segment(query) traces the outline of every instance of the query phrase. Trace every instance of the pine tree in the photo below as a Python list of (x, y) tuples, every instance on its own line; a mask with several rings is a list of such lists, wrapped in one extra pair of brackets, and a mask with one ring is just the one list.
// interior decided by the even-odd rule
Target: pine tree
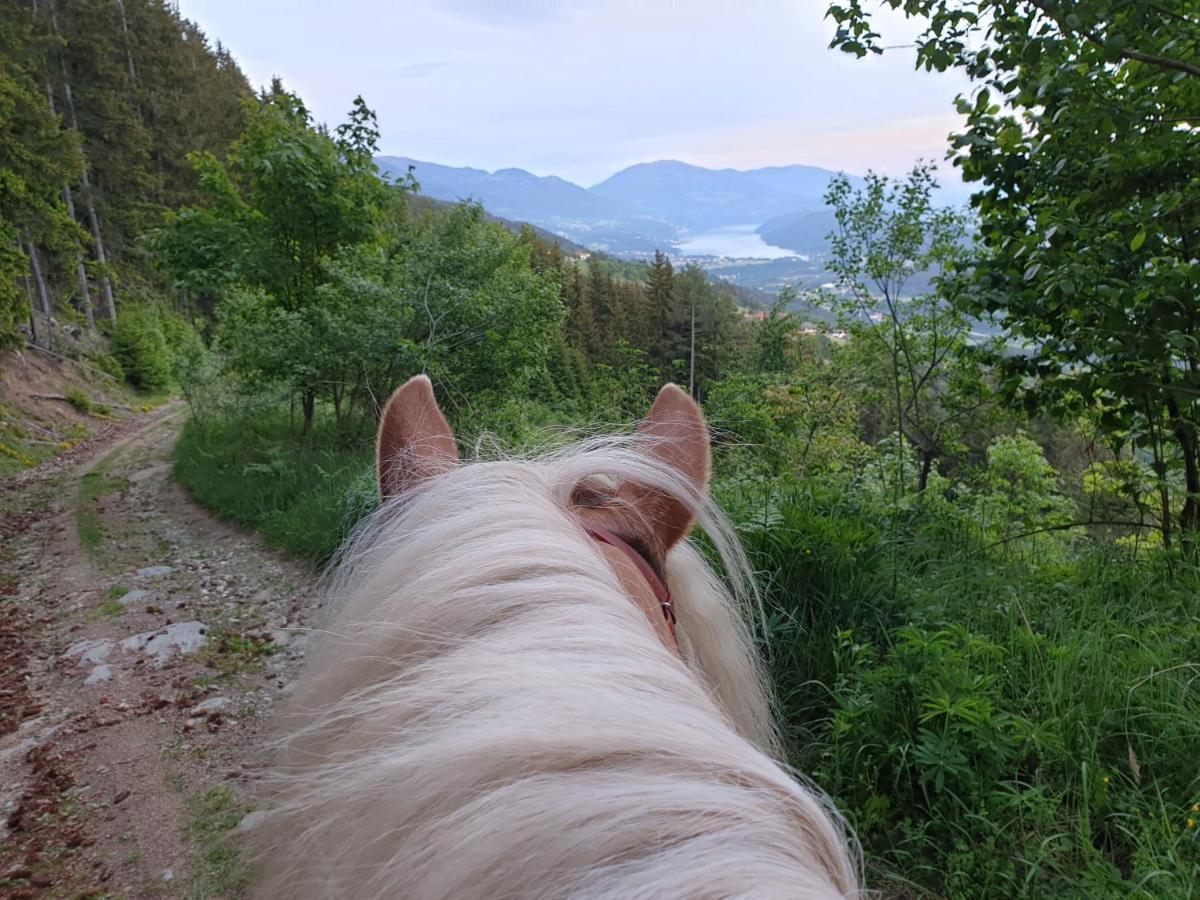
[(678, 320), (675, 304), (675, 275), (670, 259), (660, 251), (656, 250), (654, 259), (647, 274), (645, 289), (648, 306), (650, 331), (648, 345), (642, 344), (650, 353), (650, 357), (666, 377), (670, 377), (672, 361), (676, 358), (677, 341), (674, 327)]
[(64, 131), (34, 75), (38, 53), (33, 31), (33, 20), (28, 10), (7, 5), (0, 8), (0, 345), (14, 342), (24, 307), (31, 302), (45, 314), (52, 306), (42, 246), (69, 253), (80, 237), (67, 215), (60, 192), (62, 184), (78, 175), (81, 163), (78, 146), (73, 137)]

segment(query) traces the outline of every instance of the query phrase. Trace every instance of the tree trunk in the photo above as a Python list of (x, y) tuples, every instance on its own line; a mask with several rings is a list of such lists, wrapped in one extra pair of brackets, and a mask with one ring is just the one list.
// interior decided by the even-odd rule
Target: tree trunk
[(52, 306), (42, 267), (38, 249), (26, 233), (25, 249), (29, 257), (42, 313), (47, 317), (52, 316)]
[(695, 295), (693, 290), (690, 305), (690, 337), (689, 360), (689, 395), (694, 399), (696, 398), (695, 385), (695, 344), (696, 332), (695, 309)]
[[(108, 263), (98, 216), (91, 193), (85, 158), (85, 165), (82, 177), (83, 196), (94, 243), (96, 257), (102, 268), (100, 279), (102, 296), (105, 304), (105, 311), (110, 321), (115, 323), (116, 319), (115, 303), (111, 281), (103, 270)], [(64, 60), (60, 57), (60, 66), (62, 73), (64, 94), (67, 104), (70, 125), (72, 129), (79, 133), (75, 103)], [(62, 39), (57, 23), (56, 10), (51, 6), (51, 20), (55, 36)]]
[[(82, 253), (77, 251), (75, 255), (76, 274), (79, 284), (80, 297), (79, 304), (90, 329), (94, 329), (95, 325), (94, 310), (85, 266)], [(64, 202), (69, 217), (72, 223), (78, 224), (73, 196), (69, 184), (64, 184), (62, 190)], [(48, 78), (45, 85), (48, 104), (52, 112), (57, 113), (52, 87)], [(37, 12), (37, 4), (34, 0), (34, 11)]]
[(304, 420), (303, 425), (303, 434), (309, 434), (312, 428), (315, 414), (315, 402), (316, 396), (315, 389), (311, 388), (307, 388), (303, 390), (302, 399), (302, 407)]
[(920, 460), (920, 465), (917, 488), (918, 493), (924, 493), (928, 486), (928, 482), (935, 456), (935, 452), (931, 449), (923, 449), (919, 450)]
[(1168, 393), (1166, 402), (1172, 425), (1184, 464), (1185, 488), (1185, 499), (1179, 518), (1180, 541), (1182, 546), (1190, 548), (1194, 545), (1200, 526), (1200, 463), (1197, 458), (1197, 443), (1195, 428), (1184, 420), (1178, 402)]
[(129, 38), (129, 31), (124, 0), (117, 0), (117, 5), (120, 13), (128, 67), (131, 82), (136, 86), (137, 82), (137, 78), (131, 46)]
[(29, 321), (31, 332), (31, 340), (34, 345), (39, 344), (36, 321), (36, 304), (34, 292), (28, 275), (23, 275), (22, 278), (26, 291), (29, 303)]
[[(90, 292), (90, 287), (82, 254), (77, 252), (75, 256), (76, 273), (79, 284), (81, 310), (84, 314), (89, 327), (95, 329), (95, 319), (94, 308)], [(64, 186), (63, 190), (64, 200), (70, 219), (77, 224), (77, 219), (73, 197), (69, 186)]]

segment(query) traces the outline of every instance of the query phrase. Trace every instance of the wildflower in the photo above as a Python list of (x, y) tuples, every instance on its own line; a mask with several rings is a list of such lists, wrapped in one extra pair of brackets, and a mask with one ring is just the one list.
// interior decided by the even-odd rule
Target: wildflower
[(1194, 813), (1200, 813), (1200, 804), (1193, 804), (1190, 810)]
[(1102, 780), (1105, 785), (1109, 784), (1110, 780), (1109, 776), (1105, 775)]
[(1188, 829), (1192, 829), (1196, 827), (1196, 819), (1190, 816), (1186, 821), (1186, 826)]

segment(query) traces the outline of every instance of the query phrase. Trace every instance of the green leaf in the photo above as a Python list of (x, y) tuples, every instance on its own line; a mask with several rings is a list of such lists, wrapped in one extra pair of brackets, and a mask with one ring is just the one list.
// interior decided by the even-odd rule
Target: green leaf
[(1146, 230), (1141, 230), (1132, 239), (1129, 246), (1131, 251), (1138, 251), (1144, 243), (1147, 237)]

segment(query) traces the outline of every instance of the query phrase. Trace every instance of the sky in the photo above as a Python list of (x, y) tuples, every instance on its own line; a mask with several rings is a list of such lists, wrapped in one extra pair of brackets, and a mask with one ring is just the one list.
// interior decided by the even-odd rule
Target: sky
[[(487, 170), (516, 167), (589, 186), (633, 163), (673, 158), (708, 167), (750, 168), (801, 163), (861, 174), (868, 169), (895, 175), (908, 170), (916, 159), (944, 160), (947, 134), (959, 126), (952, 99), (969, 88), (962, 76), (915, 72), (911, 47), (860, 60), (827, 48), (835, 27), (823, 18), (826, 0), (347, 0), (179, 0), (180, 11), (229, 48), (256, 87), (276, 75), (302, 96), (318, 120), (337, 125), (360, 93), (379, 116), (382, 153)], [(915, 34), (912, 26), (890, 12), (880, 19), (887, 44), (904, 45)]]

